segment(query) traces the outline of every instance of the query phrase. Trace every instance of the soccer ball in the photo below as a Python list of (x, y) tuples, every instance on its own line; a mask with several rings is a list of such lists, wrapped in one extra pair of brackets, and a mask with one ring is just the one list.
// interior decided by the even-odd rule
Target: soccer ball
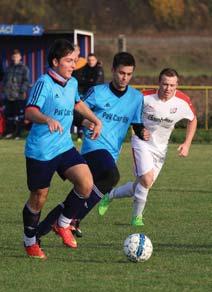
[(146, 261), (151, 257), (153, 250), (152, 242), (151, 241), (146, 235), (137, 233), (136, 234), (132, 234), (127, 237), (124, 242), (124, 252), (127, 257), (130, 261), (137, 262), (141, 262)]

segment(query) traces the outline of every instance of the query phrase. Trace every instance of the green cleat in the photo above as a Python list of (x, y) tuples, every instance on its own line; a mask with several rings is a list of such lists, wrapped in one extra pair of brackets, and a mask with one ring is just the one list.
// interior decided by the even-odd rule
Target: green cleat
[(132, 216), (131, 225), (136, 226), (144, 226), (143, 217), (141, 216), (134, 216), (133, 218)]
[(104, 216), (104, 215), (108, 209), (109, 207), (109, 205), (111, 201), (109, 197), (109, 196), (108, 192), (107, 194), (105, 194), (103, 198), (101, 200), (99, 204), (98, 211), (98, 212), (100, 216)]

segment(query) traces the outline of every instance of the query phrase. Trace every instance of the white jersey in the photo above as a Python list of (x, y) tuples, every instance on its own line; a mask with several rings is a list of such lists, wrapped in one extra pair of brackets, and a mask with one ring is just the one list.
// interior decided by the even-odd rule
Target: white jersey
[(144, 96), (144, 100), (143, 121), (145, 127), (150, 133), (150, 139), (147, 141), (140, 141), (143, 143), (149, 148), (149, 150), (157, 154), (162, 157), (164, 157), (166, 153), (169, 139), (174, 127), (177, 122), (183, 119), (187, 119), (191, 121), (194, 119), (195, 113), (194, 108), (191, 102), (189, 97), (182, 92), (177, 89), (174, 96), (168, 100), (164, 102), (158, 97), (158, 93), (156, 89), (151, 90), (147, 90), (143, 92)]

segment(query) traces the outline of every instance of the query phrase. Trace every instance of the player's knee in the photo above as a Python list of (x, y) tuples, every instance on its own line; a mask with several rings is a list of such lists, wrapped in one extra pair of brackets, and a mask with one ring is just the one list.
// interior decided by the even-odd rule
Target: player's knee
[(120, 179), (120, 174), (118, 170), (118, 168), (114, 168), (110, 173), (110, 176), (109, 174), (108, 179), (112, 187), (116, 186)]
[(90, 173), (86, 173), (88, 174), (83, 178), (84, 179), (80, 181), (80, 183), (77, 187), (77, 189), (76, 187), (78, 193), (84, 197), (85, 199), (89, 198), (91, 191), (92, 193), (93, 183), (94, 185), (93, 180), (93, 178), (91, 174)]
[(120, 175), (117, 167), (114, 168), (104, 172), (104, 174), (103, 178), (97, 181), (95, 181), (95, 184), (100, 191), (105, 194), (105, 193), (110, 192), (113, 187), (117, 184), (120, 178)]
[(39, 211), (40, 211), (44, 205), (47, 199), (48, 195), (48, 188), (44, 188), (46, 189), (39, 189), (35, 191), (32, 191), (30, 194), (30, 200), (29, 198), (30, 206), (34, 209), (32, 210)]
[(143, 186), (147, 189), (150, 189), (154, 181), (154, 176), (152, 172), (151, 172), (147, 174), (146, 174), (141, 177), (140, 182), (142, 185)]
[(91, 179), (92, 180), (87, 180), (82, 183), (79, 187), (77, 191), (86, 199), (89, 198), (91, 191), (92, 193), (93, 184), (93, 180)]

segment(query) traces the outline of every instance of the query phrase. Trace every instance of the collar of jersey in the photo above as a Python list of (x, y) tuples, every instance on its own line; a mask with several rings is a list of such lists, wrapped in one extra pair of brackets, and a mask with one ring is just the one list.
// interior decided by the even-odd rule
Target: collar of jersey
[(65, 79), (54, 71), (53, 69), (49, 69), (48, 72), (47, 72), (50, 77), (57, 83), (62, 86), (65, 86), (66, 85), (68, 80)]
[(126, 93), (128, 89), (128, 84), (125, 89), (126, 90), (121, 91), (116, 89), (113, 85), (111, 81), (109, 84), (109, 86), (110, 90), (114, 93), (113, 94), (117, 96), (117, 97), (121, 97), (122, 96)]

